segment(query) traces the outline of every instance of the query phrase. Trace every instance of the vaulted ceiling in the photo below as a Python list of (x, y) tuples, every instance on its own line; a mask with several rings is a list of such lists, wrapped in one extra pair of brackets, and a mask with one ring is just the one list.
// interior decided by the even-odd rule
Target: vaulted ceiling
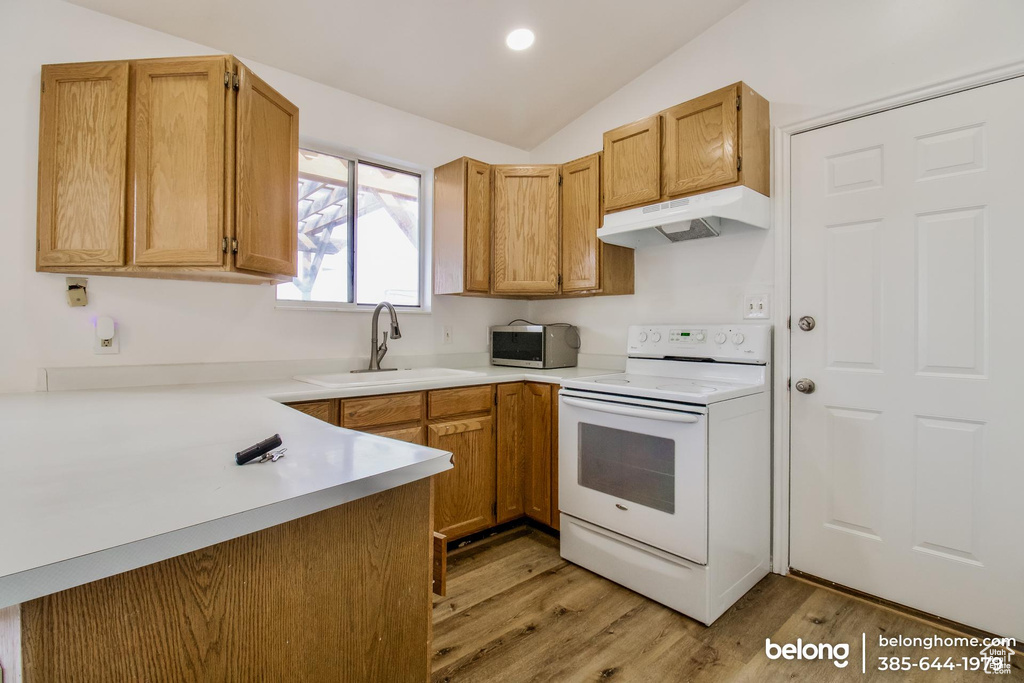
[[(524, 149), (530, 149), (741, 5), (745, 0), (97, 0), (69, 0), (76, 4), (224, 51), (247, 57), (421, 116)], [(520, 53), (506, 48), (505, 35), (517, 27), (530, 27), (536, 34), (535, 46)]]

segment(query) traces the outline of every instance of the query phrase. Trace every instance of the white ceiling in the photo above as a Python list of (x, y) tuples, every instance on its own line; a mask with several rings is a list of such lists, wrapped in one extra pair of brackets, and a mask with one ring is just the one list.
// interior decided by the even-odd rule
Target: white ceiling
[[(69, 0), (77, 4), (227, 52), (245, 56), (354, 94), (498, 141), (529, 150), (741, 5), (745, 0)], [(536, 32), (535, 46), (523, 52), (510, 51), (503, 42), (508, 31), (527, 26)]]

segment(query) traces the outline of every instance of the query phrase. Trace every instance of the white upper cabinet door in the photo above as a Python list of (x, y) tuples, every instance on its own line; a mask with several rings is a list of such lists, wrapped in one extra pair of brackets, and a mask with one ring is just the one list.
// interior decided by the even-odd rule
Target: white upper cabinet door
[[(1019, 78), (797, 135), (792, 141), (792, 380), (791, 563), (795, 568), (899, 603), (1002, 635), (1024, 639), (1024, 549), (1017, 526), (1024, 515), (1024, 460), (1021, 409), (1024, 404), (1024, 362), (1016, 354), (1024, 339), (1019, 301), (1024, 288), (1024, 125), (1024, 79)], [(794, 388), (801, 377), (815, 381), (817, 391), (805, 395)], [(817, 326), (804, 332), (797, 323), (802, 316), (813, 316)]]

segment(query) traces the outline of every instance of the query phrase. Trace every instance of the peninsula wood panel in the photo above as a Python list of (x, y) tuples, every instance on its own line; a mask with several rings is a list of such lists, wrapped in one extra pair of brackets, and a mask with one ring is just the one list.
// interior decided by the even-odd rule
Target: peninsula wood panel
[(534, 165), (530, 166), (494, 166), (493, 230), (493, 292), (507, 294), (530, 294), (557, 293), (559, 289), (559, 167), (554, 165)]
[(523, 424), (524, 444), (524, 506), (525, 514), (534, 519), (548, 525), (552, 525), (552, 388), (550, 384), (527, 382), (524, 386)]
[(490, 165), (471, 159), (466, 160), (465, 258), (465, 285), (466, 291), (484, 293), (489, 292), (491, 275), (491, 200), (492, 186)]
[(235, 226), (237, 242), (236, 267), (247, 270), (291, 276), (297, 273), (298, 137), (298, 109), (244, 65), (238, 64), (239, 88), (237, 102)]
[(424, 395), (421, 391), (416, 393), (396, 394), (348, 399), (341, 400), (341, 426), (354, 429), (383, 426), (422, 421), (424, 416)]
[(129, 69), (128, 62), (96, 62), (77, 64), (46, 65), (42, 67), (37, 222), (37, 267), (94, 265), (119, 266), (125, 264), (127, 133), (128, 115)]
[(661, 176), (661, 195), (667, 197), (703, 190), (736, 182), (739, 171), (737, 161), (739, 150), (738, 121), (739, 85), (732, 85), (665, 110), (662, 114), (664, 125), (664, 145)]
[(422, 480), (233, 540), (26, 603), (21, 608), (24, 683), (158, 681), (426, 681), (429, 674), (431, 548), (429, 480)]
[(659, 115), (654, 115), (604, 133), (603, 139), (604, 161), (604, 211), (617, 210), (655, 201), (661, 196), (660, 175), (661, 120)]
[(500, 523), (522, 516), (524, 512), (525, 459), (527, 454), (525, 449), (529, 442), (525, 422), (525, 388), (522, 382), (497, 385), (496, 435), (496, 491), (497, 507), (496, 522)]
[(601, 201), (601, 154), (594, 154), (562, 165), (561, 205), (561, 268), (563, 292), (597, 289), (601, 283), (601, 243), (596, 236), (602, 222)]
[(224, 257), (222, 243), (224, 237), (226, 100), (229, 92), (224, 81), (230, 63), (223, 57), (139, 61), (132, 66), (132, 102), (129, 147), (134, 191), (128, 193), (130, 234), (134, 236), (133, 262), (140, 265), (171, 266), (221, 265)]
[(428, 418), (436, 419), (483, 412), (490, 412), (494, 404), (494, 385), (480, 385), (430, 391), (428, 395)]
[(452, 540), (493, 526), (495, 522), (495, 447), (492, 417), (486, 416), (428, 425), (428, 446), (452, 452), (454, 468), (436, 476), (434, 494), (434, 523), (437, 531)]

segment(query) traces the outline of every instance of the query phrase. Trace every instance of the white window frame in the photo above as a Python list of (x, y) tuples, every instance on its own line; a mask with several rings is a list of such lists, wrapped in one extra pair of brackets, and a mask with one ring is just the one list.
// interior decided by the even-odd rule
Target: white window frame
[[(431, 253), (432, 243), (427, 225), (429, 190), (433, 188), (427, 184), (428, 177), (432, 179), (432, 170), (321, 143), (311, 140), (300, 140), (299, 149), (335, 156), (354, 162), (354, 172), (350, 182), (354, 197), (358, 195), (358, 166), (360, 162), (418, 176), (420, 194), (418, 223), (419, 227), (419, 284), (420, 302), (418, 306), (394, 305), (397, 311), (404, 314), (427, 314), (431, 312), (432, 279), (430, 271), (431, 262), (427, 255)], [(290, 300), (278, 300), (277, 295), (277, 284), (270, 287), (275, 309), (331, 312), (372, 313), (376, 305), (351, 303)], [(355, 276), (353, 272), (353, 298), (355, 298)], [(355, 255), (353, 251), (352, 268), (355, 269)]]

